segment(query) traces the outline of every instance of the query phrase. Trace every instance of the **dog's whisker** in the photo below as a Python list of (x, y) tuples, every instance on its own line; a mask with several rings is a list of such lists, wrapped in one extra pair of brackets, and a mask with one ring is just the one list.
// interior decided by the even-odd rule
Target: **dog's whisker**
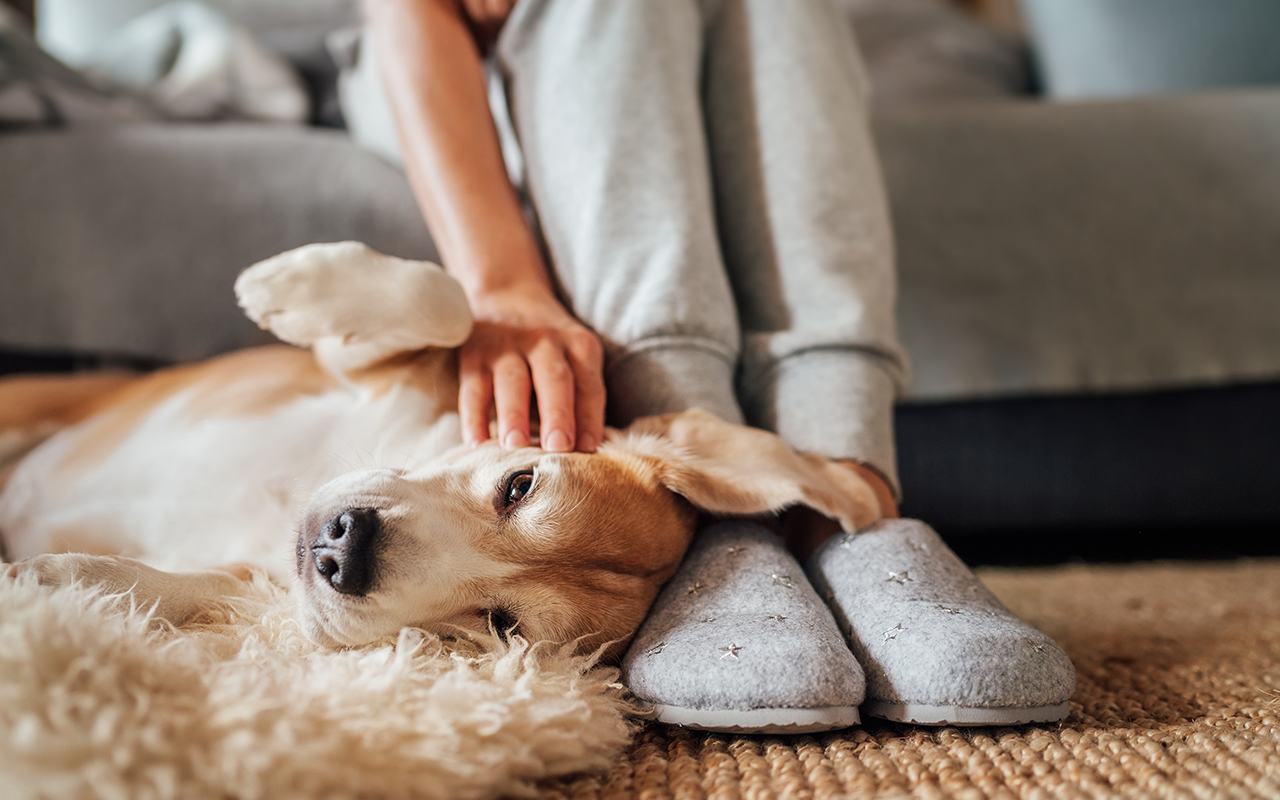
[(324, 450), (322, 455), (346, 468), (349, 471), (354, 471), (354, 467), (349, 460), (341, 455), (337, 451), (331, 450)]

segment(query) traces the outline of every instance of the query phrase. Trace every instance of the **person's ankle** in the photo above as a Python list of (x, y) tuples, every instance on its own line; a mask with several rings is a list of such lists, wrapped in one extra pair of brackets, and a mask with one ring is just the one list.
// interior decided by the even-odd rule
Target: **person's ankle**
[[(788, 510), (782, 515), (778, 529), (789, 551), (802, 563), (828, 539), (841, 531), (838, 523), (807, 507), (797, 506)], [(899, 518), (898, 511), (892, 490), (886, 480), (875, 470), (852, 461), (838, 461), (842, 465), (848, 467), (871, 486), (879, 507), (879, 519)]]
[(838, 462), (852, 470), (871, 486), (880, 507), (880, 519), (893, 519), (899, 517), (897, 502), (890, 484), (877, 470), (857, 462), (846, 460), (842, 460)]
[(805, 506), (796, 506), (786, 511), (781, 517), (779, 531), (788, 550), (803, 564), (827, 539), (840, 532), (840, 524)]

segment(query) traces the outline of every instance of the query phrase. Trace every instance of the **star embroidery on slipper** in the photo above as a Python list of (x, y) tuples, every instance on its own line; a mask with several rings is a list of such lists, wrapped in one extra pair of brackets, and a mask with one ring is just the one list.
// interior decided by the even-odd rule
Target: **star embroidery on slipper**
[(667, 643), (664, 641), (653, 646), (644, 652), (647, 659), (662, 652)]
[(770, 620), (779, 622), (783, 622), (787, 619), (785, 616), (778, 614), (764, 618), (767, 620)]
[(1033, 650), (1038, 653), (1044, 653), (1046, 650), (1044, 644), (1029, 639), (1025, 641), (1031, 648)]
[(710, 616), (699, 621), (704, 624), (711, 623), (715, 622), (716, 618), (712, 616)]
[(690, 587), (687, 591), (687, 594), (692, 595), (699, 595), (704, 586), (701, 581), (696, 581)]
[(771, 574), (772, 585), (778, 586), (779, 585), (789, 588), (795, 588), (796, 585), (793, 579), (787, 575)]
[(951, 615), (958, 615), (962, 613), (961, 609), (957, 608), (950, 607), (942, 605), (939, 605), (938, 608), (944, 612)]
[(730, 557), (736, 556), (741, 554), (746, 551), (747, 548), (744, 546), (731, 546), (727, 548), (727, 552)]
[(917, 542), (908, 542), (908, 546), (912, 551), (919, 552), (923, 551), (927, 549), (923, 544)]
[(847, 549), (852, 547), (856, 538), (856, 534), (850, 533), (841, 538), (840, 547)]
[(897, 638), (897, 634), (906, 630), (899, 622), (895, 627), (884, 632), (884, 642)]
[(890, 571), (886, 580), (886, 582), (896, 582), (901, 585), (905, 585), (908, 582), (914, 582), (914, 579), (909, 576), (909, 571), (905, 570), (901, 572)]
[(728, 646), (719, 648), (719, 650), (722, 654), (720, 657), (721, 660), (728, 658), (738, 659), (738, 653), (742, 648), (733, 643)]

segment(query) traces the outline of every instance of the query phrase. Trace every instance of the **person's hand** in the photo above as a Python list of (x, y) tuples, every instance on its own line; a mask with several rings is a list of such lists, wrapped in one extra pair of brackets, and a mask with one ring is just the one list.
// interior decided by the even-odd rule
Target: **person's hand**
[(492, 45), (510, 14), (517, 0), (461, 0), (461, 9), (482, 51), (487, 51)]
[(490, 411), (496, 407), (499, 443), (510, 449), (530, 445), (531, 392), (536, 395), (542, 448), (552, 451), (593, 452), (603, 439), (605, 406), (603, 374), (603, 349), (598, 336), (578, 322), (544, 285), (537, 282), (470, 297), (475, 323), (471, 337), (460, 347), (460, 411), (464, 440), (472, 447), (488, 439)]

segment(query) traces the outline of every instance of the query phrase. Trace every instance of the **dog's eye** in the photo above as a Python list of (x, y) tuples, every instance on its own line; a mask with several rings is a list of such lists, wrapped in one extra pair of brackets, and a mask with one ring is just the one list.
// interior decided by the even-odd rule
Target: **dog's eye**
[(507, 479), (502, 490), (501, 508), (505, 509), (510, 508), (523, 500), (532, 488), (534, 481), (534, 472), (531, 468), (512, 473)]
[(489, 624), (492, 629), (502, 640), (506, 641), (514, 634), (518, 632), (519, 623), (513, 613), (506, 609), (496, 608), (487, 611)]

